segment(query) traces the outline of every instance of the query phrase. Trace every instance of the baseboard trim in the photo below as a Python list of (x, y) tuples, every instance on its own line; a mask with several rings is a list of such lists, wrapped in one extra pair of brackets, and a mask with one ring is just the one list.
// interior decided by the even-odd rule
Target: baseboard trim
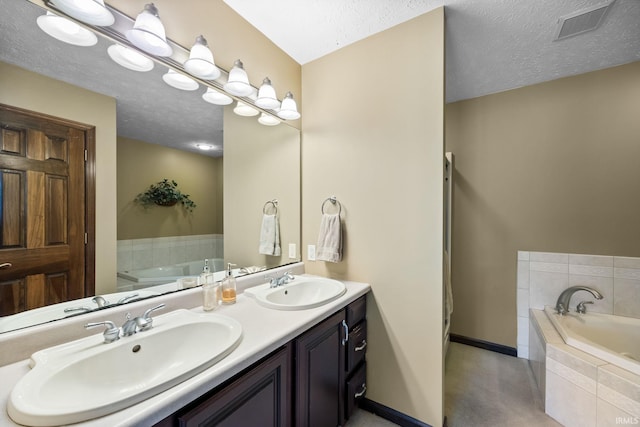
[(512, 347), (502, 345), (481, 340), (467, 337), (455, 334), (450, 334), (450, 341), (472, 346), (491, 351), (515, 357), (517, 357), (517, 349)]
[(359, 407), (378, 416), (394, 423), (402, 427), (433, 427), (416, 419), (384, 405), (366, 398), (362, 398), (359, 403)]

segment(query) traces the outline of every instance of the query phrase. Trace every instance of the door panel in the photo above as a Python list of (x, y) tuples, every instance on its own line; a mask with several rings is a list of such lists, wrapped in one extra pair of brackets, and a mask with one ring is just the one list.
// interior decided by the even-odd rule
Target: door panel
[(0, 108), (0, 168), (2, 181), (0, 199), (2, 206), (0, 222), (2, 234), (0, 250), (0, 263), (11, 263), (10, 267), (0, 269), (0, 315), (5, 315), (85, 296), (85, 134), (84, 130), (41, 117)]

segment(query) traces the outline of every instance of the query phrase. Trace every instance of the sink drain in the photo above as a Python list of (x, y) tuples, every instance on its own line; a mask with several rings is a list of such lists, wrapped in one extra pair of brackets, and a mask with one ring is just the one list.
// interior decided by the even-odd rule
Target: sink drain
[(141, 346), (140, 345), (136, 345), (132, 348), (132, 352), (135, 353), (139, 352), (141, 348)]

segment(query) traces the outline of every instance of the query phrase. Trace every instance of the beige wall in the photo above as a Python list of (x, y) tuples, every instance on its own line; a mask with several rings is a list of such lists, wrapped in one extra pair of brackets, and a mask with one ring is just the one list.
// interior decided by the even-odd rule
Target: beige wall
[(85, 90), (8, 64), (0, 63), (0, 102), (6, 104), (79, 122), (96, 126), (96, 294), (115, 292), (116, 258), (116, 190), (114, 185), (116, 173), (116, 108), (115, 99)]
[(443, 420), (442, 357), (443, 151), (444, 31), (444, 10), (441, 8), (351, 45), (303, 66), (304, 109), (302, 154), (303, 226), (303, 246), (315, 244), (319, 227), (321, 202), (334, 194), (342, 204), (345, 230), (344, 260), (340, 263), (306, 262), (306, 272), (371, 283), (372, 294), (368, 301), (368, 346), (367, 353), (368, 385), (367, 397), (434, 426), (441, 426)]
[(631, 64), (447, 105), (446, 110), (446, 148), (456, 154), (452, 275), (454, 302), (452, 333), (516, 347), (516, 278), (517, 250), (631, 256), (640, 256), (640, 168), (637, 163), (640, 158), (640, 119), (640, 61)]
[[(223, 182), (222, 159), (174, 149), (163, 146), (125, 138), (118, 136), (117, 163), (117, 194), (118, 240), (174, 236), (208, 234), (223, 234)], [(133, 201), (136, 195), (146, 190), (152, 184), (158, 182), (165, 178), (176, 181), (181, 192), (190, 196), (197, 206), (192, 213), (188, 213), (180, 204), (170, 207), (153, 206), (146, 208)]]
[[(225, 107), (224, 116), (224, 210), (225, 214), (224, 233), (225, 237), (224, 244), (225, 260), (241, 266), (278, 266), (300, 259), (300, 232), (301, 226), (300, 203), (300, 132), (295, 128), (282, 124), (274, 127), (270, 127), (259, 124), (255, 117), (242, 117), (234, 114), (231, 107)], [(258, 251), (263, 208), (266, 200), (278, 199), (278, 208), (282, 255), (278, 256), (261, 255)], [(295, 243), (297, 250), (296, 259), (288, 259), (288, 243)]]

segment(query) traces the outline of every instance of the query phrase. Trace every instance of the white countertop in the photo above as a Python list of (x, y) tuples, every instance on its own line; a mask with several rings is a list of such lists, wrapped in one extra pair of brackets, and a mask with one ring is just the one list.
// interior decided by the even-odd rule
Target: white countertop
[[(242, 324), (243, 330), (242, 340), (238, 347), (229, 355), (209, 369), (143, 402), (106, 416), (74, 425), (81, 426), (104, 427), (153, 425), (243, 370), (329, 316), (368, 292), (371, 287), (367, 284), (345, 281), (347, 292), (339, 298), (323, 306), (307, 310), (291, 311), (284, 311), (269, 309), (261, 306), (254, 300), (242, 294), (238, 295), (236, 305), (222, 306), (212, 312), (234, 318)], [(6, 411), (8, 398), (15, 384), (29, 371), (28, 360), (24, 360), (0, 367), (0, 401), (4, 409), (0, 414), (0, 426), (18, 426), (9, 417)], [(197, 307), (192, 310), (201, 313), (203, 308)]]

